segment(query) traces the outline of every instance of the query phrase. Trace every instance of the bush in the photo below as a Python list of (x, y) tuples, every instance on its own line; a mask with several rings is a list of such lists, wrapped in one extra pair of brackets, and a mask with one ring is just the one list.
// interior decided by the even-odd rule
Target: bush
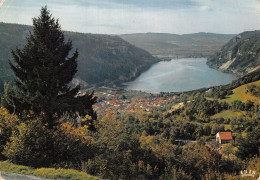
[(182, 180), (188, 180), (192, 179), (192, 177), (186, 173), (181, 169), (176, 170), (175, 168), (170, 168), (167, 172), (167, 168), (165, 168), (165, 171), (163, 175), (159, 177), (161, 178), (158, 179), (162, 180), (167, 179)]
[(75, 168), (79, 169), (81, 166), (81, 161), (87, 161), (91, 157), (93, 157), (94, 149), (91, 145), (92, 138), (86, 134), (90, 131), (88, 131), (87, 127), (80, 127), (78, 128), (74, 127), (72, 123), (64, 123), (56, 127), (52, 130), (48, 129), (44, 124), (42, 124), (40, 119), (36, 117), (36, 120), (29, 121), (21, 123), (15, 127), (10, 138), (10, 141), (5, 145), (3, 153), (6, 157), (14, 163), (26, 165), (34, 167), (47, 167), (51, 165), (56, 167)]
[(2, 152), (4, 149), (5, 144), (7, 143), (12, 134), (13, 128), (17, 126), (19, 124), (19, 120), (16, 115), (12, 115), (8, 113), (8, 112), (5, 108), (1, 107), (0, 108), (0, 151), (1, 153), (0, 158), (3, 159), (4, 159)]
[(74, 123), (66, 122), (68, 123), (62, 123), (61, 125), (57, 126), (55, 131), (53, 131), (52, 137), (54, 141), (54, 151), (56, 162), (56, 166), (61, 167), (68, 168), (73, 168), (80, 169), (81, 167), (81, 163), (82, 161), (86, 161), (94, 156), (95, 149), (93, 145), (94, 139), (88, 134), (92, 133), (88, 130), (88, 127), (76, 127), (72, 124)]
[(245, 138), (244, 138), (241, 136), (240, 135), (237, 139), (238, 150), (236, 153), (237, 157), (238, 157), (244, 160), (248, 158), (251, 158), (256, 155), (259, 156), (260, 138), (260, 133), (259, 135), (260, 127), (260, 126), (258, 126), (254, 128), (252, 132), (247, 133)]
[(41, 166), (45, 167), (50, 165), (52, 157), (51, 156), (53, 147), (51, 147), (53, 143), (50, 135), (50, 131), (42, 124), (39, 119), (24, 123), (26, 122), (21, 123), (15, 127), (10, 138), (10, 142), (7, 142), (4, 148), (3, 154), (10, 160), (16, 164), (20, 164), (27, 165), (35, 167), (41, 167)]

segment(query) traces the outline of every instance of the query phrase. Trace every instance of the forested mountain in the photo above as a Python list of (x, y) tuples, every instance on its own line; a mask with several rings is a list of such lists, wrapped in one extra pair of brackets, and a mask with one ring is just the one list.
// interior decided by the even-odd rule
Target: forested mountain
[(146, 50), (155, 56), (166, 59), (174, 58), (187, 57), (208, 57), (215, 54), (219, 49), (233, 37), (236, 36), (231, 34), (222, 34), (204, 33), (186, 34), (182, 35), (162, 33), (139, 33), (135, 34), (124, 34), (119, 36), (134, 45), (138, 47)]
[[(76, 50), (77, 47), (79, 51), (78, 66), (78, 71), (76, 75), (76, 80), (73, 82), (81, 82), (85, 85), (112, 85), (121, 81), (128, 81), (138, 76), (142, 72), (148, 68), (154, 63), (159, 61), (147, 52), (132, 45), (117, 36), (89, 34), (70, 32), (65, 32), (66, 38), (72, 39), (73, 46)], [(0, 69), (1, 67), (0, 76), (0, 87), (2, 91), (4, 82), (12, 80), (13, 76), (9, 67), (8, 59), (11, 59), (11, 49), (14, 49), (16, 46), (21, 47), (25, 44), (26, 38), (32, 27), (28, 26), (13, 24), (0, 23)]]
[(212, 67), (223, 71), (230, 72), (231, 72), (239, 76), (242, 76), (251, 72), (255, 71), (260, 68), (260, 31), (247, 31), (249, 32), (244, 32), (238, 35), (232, 39), (226, 44), (222, 47), (220, 51), (218, 52), (207, 61), (208, 65)]
[(78, 71), (77, 75), (83, 80), (90, 84), (106, 85), (120, 82), (124, 81), (128, 81), (138, 76), (142, 72), (144, 71), (154, 63), (159, 61), (147, 52), (130, 44), (122, 39), (118, 36), (101, 35), (89, 34), (84, 34), (67, 32), (66, 35), (71, 38), (73, 42), (73, 46), (79, 50)]
[(13, 25), (2, 23), (0, 23), (0, 91), (4, 90), (3, 89), (4, 82), (7, 82), (13, 79), (13, 75), (10, 68), (9, 69), (8, 59), (11, 59), (11, 49), (14, 49), (17, 45), (17, 47), (21, 47), (25, 42), (27, 33), (29, 28), (31, 28), (29, 26), (17, 25)]

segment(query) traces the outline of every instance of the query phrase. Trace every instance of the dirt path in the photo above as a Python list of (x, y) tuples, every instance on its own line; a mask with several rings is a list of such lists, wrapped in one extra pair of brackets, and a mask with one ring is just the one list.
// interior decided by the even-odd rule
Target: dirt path
[(11, 174), (0, 172), (0, 180), (46, 180), (48, 179), (39, 178), (35, 176), (29, 175), (24, 175), (12, 173)]

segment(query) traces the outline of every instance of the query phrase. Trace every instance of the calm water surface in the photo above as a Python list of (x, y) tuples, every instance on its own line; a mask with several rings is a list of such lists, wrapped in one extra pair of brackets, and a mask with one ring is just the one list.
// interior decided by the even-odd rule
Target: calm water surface
[(167, 61), (163, 61), (153, 65), (152, 67), (143, 73), (135, 80), (131, 82), (123, 83), (126, 85), (126, 89), (135, 90), (139, 90), (149, 92), (179, 92), (193, 90), (205, 87), (210, 87), (210, 86), (227, 84), (231, 82), (237, 78), (234, 75), (221, 72), (214, 69), (209, 68), (206, 64), (206, 58), (186, 58), (182, 59)]

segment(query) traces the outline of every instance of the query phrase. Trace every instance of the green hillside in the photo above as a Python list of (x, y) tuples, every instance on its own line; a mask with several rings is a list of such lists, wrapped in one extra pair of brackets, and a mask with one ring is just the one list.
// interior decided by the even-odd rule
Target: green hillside
[(260, 87), (260, 80), (258, 80), (258, 81), (246, 84), (241, 86), (234, 89), (233, 90), (233, 94), (226, 97), (226, 98), (221, 100), (221, 102), (226, 102), (230, 104), (231, 103), (236, 100), (238, 100), (244, 103), (246, 103), (248, 100), (253, 102), (258, 105), (260, 105), (260, 98), (250, 93), (249, 88), (251, 85), (255, 85), (256, 87)]
[[(247, 119), (248, 115), (248, 110), (251, 109), (252, 111), (252, 104), (256, 107), (255, 111), (259, 111), (260, 101), (260, 90), (259, 92), (260, 86), (260, 80), (257, 81), (248, 83), (239, 86), (233, 89), (232, 90), (232, 86), (228, 87), (231, 89), (229, 89), (232, 93), (221, 98), (216, 98), (208, 97), (205, 99), (212, 101), (216, 100), (220, 103), (227, 103), (230, 107), (227, 109), (219, 112), (211, 116), (212, 119), (222, 119), (220, 118), (227, 119), (243, 119), (241, 118)], [(213, 89), (213, 91), (222, 91), (224, 90), (219, 90), (218, 86), (217, 88)], [(207, 93), (206, 96), (211, 96), (215, 93)], [(241, 82), (241, 79), (236, 80)], [(227, 89), (226, 89), (223, 91), (227, 91)]]
[(66, 34), (73, 42), (73, 46), (78, 49), (80, 53), (78, 61), (78, 71), (77, 75), (83, 80), (89, 84), (106, 85), (111, 85), (116, 84), (120, 82), (125, 82), (133, 79), (139, 75), (139, 74), (147, 69), (158, 60), (153, 57), (147, 52), (128, 43), (117, 36), (86, 34), (67, 32)]
[(17, 47), (21, 47), (24, 43), (26, 39), (26, 33), (27, 35), (28, 31), (30, 28), (29, 26), (17, 25), (18, 26), (2, 23), (0, 23), (0, 93), (3, 89), (3, 87), (4, 83), (9, 81), (13, 79), (13, 76), (11, 71), (9, 67), (8, 60), (9, 59), (11, 58), (11, 54), (10, 50), (15, 48), (17, 45)]
[(245, 116), (245, 112), (244, 111), (238, 112), (234, 112), (230, 110), (227, 110), (223, 111), (212, 116), (210, 117), (214, 119), (222, 118), (227, 119), (227, 118), (231, 119), (244, 117)]

